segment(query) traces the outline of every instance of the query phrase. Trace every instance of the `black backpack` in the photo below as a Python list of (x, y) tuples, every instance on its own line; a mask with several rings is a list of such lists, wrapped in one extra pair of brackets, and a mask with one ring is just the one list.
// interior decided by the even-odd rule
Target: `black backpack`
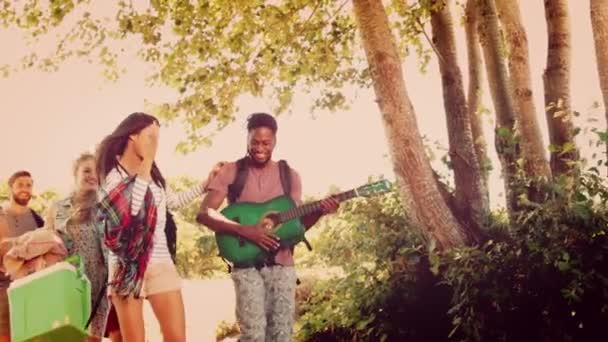
[(177, 229), (176, 224), (172, 215), (168, 209), (166, 212), (166, 222), (164, 232), (166, 237), (168, 250), (169, 250), (173, 263), (176, 264), (176, 246), (177, 238), (176, 233)]
[[(247, 156), (236, 161), (237, 172), (233, 183), (228, 186), (228, 192), (227, 196), (230, 204), (234, 203), (238, 198), (242, 192), (248, 176), (248, 170), (250, 161)], [(291, 183), (290, 168), (285, 160), (281, 160), (278, 162), (279, 166), (280, 178), (283, 190), (285, 195), (291, 196)]]

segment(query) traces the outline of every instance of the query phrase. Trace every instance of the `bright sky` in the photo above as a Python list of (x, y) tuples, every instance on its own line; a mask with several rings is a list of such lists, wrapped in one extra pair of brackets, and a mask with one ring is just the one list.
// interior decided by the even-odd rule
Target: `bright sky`
[[(144, 110), (144, 99), (155, 100), (174, 97), (174, 90), (167, 88), (148, 89), (144, 83), (145, 67), (139, 60), (133, 59), (127, 66), (129, 71), (116, 83), (107, 83), (102, 78), (97, 67), (85, 63), (71, 62), (55, 73), (25, 72), (0, 80), (0, 101), (2, 161), (0, 165), (0, 179), (5, 179), (17, 169), (28, 169), (33, 173), (37, 190), (53, 188), (65, 194), (71, 187), (71, 164), (78, 154), (93, 147), (129, 113)], [(323, 195), (332, 184), (345, 189), (363, 185), (369, 175), (383, 174), (393, 179), (381, 117), (372, 91), (359, 91), (351, 110), (334, 113), (315, 113), (315, 120), (308, 111), (309, 106), (304, 96), (297, 96), (292, 106), (293, 114), (279, 116), (278, 145), (274, 159), (284, 158), (301, 173), (305, 195)], [(245, 148), (245, 117), (251, 112), (270, 111), (265, 100), (246, 97), (241, 100), (236, 123), (218, 133), (211, 148), (204, 147), (186, 156), (175, 153), (174, 148), (183, 133), (179, 124), (164, 128), (161, 134), (161, 146), (157, 160), (166, 177), (189, 176), (202, 178), (216, 161), (237, 159), (243, 155)], [(574, 108), (585, 116), (579, 121), (582, 125), (592, 111), (604, 127), (605, 123), (601, 109), (590, 110), (592, 103), (601, 100), (598, 82), (587, 2), (570, 2), (573, 34), (573, 62), (572, 91)], [(421, 134), (448, 146), (440, 80), (436, 60), (432, 59), (427, 75), (419, 74), (416, 58), (412, 55), (404, 64), (407, 88), (417, 114)], [(529, 36), (534, 87), (537, 109), (543, 109), (542, 73), (546, 60), (546, 30), (542, 1), (521, 1), (523, 18)], [(13, 31), (0, 30), (0, 40), (4, 48), (0, 58), (0, 64), (13, 62), (25, 52), (25, 42)], [(499, 172), (499, 164), (491, 147), (494, 169), (491, 181), (492, 206), (501, 205), (503, 187)], [(466, 83), (466, 55), (463, 32), (460, 27), (457, 33), (460, 63)], [(491, 116), (485, 116), (486, 138), (492, 148), (493, 141)], [(539, 119), (547, 145), (545, 115), (539, 111)], [(580, 145), (588, 156), (591, 152), (585, 139)], [(491, 108), (491, 102), (487, 90), (484, 94), (484, 103)]]

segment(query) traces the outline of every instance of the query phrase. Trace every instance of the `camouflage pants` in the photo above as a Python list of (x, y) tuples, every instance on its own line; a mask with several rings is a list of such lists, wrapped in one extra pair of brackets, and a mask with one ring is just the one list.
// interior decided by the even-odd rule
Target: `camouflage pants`
[(236, 316), (241, 331), (240, 342), (276, 342), (291, 341), (295, 312), (295, 300), (296, 274), (293, 266), (278, 266), (266, 267), (259, 270), (252, 268), (234, 270), (231, 275), (234, 282), (236, 294)]

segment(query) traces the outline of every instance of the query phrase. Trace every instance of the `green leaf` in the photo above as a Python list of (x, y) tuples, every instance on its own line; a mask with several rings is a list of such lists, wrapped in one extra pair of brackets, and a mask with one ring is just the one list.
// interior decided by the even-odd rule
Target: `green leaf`
[(565, 272), (569, 270), (570, 268), (570, 264), (567, 262), (558, 262), (558, 268), (561, 272)]
[(591, 210), (586, 203), (574, 203), (572, 207), (574, 214), (584, 220), (588, 220), (590, 218), (591, 214)]
[(511, 131), (509, 128), (503, 127), (501, 127), (496, 129), (496, 133), (499, 137), (503, 138), (507, 138), (511, 136)]
[(560, 154), (561, 155), (568, 153), (575, 150), (576, 148), (576, 144), (575, 146), (574, 142), (567, 142), (562, 146)]
[(356, 328), (357, 330), (361, 330), (365, 329), (368, 325), (369, 324), (374, 320), (374, 316), (372, 315), (363, 320), (361, 320), (357, 323)]

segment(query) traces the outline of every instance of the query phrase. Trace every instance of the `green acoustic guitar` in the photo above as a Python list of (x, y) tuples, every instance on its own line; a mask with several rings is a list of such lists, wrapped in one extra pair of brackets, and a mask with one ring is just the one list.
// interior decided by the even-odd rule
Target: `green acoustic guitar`
[[(293, 200), (287, 196), (280, 196), (263, 203), (256, 203), (244, 202), (231, 204), (220, 212), (229, 219), (244, 225), (253, 225), (266, 218), (271, 220), (274, 224), (273, 233), (279, 237), (282, 246), (292, 246), (304, 240), (305, 229), (299, 218), (316, 211), (320, 210), (320, 201), (305, 204), (297, 207)], [(217, 233), (216, 240), (220, 255), (236, 265), (253, 265), (264, 260), (268, 257), (268, 253), (255, 244), (241, 237), (230, 234)], [(391, 183), (385, 179), (355, 189), (337, 194), (332, 196), (340, 202), (360, 196), (367, 197), (388, 192), (391, 187)]]

